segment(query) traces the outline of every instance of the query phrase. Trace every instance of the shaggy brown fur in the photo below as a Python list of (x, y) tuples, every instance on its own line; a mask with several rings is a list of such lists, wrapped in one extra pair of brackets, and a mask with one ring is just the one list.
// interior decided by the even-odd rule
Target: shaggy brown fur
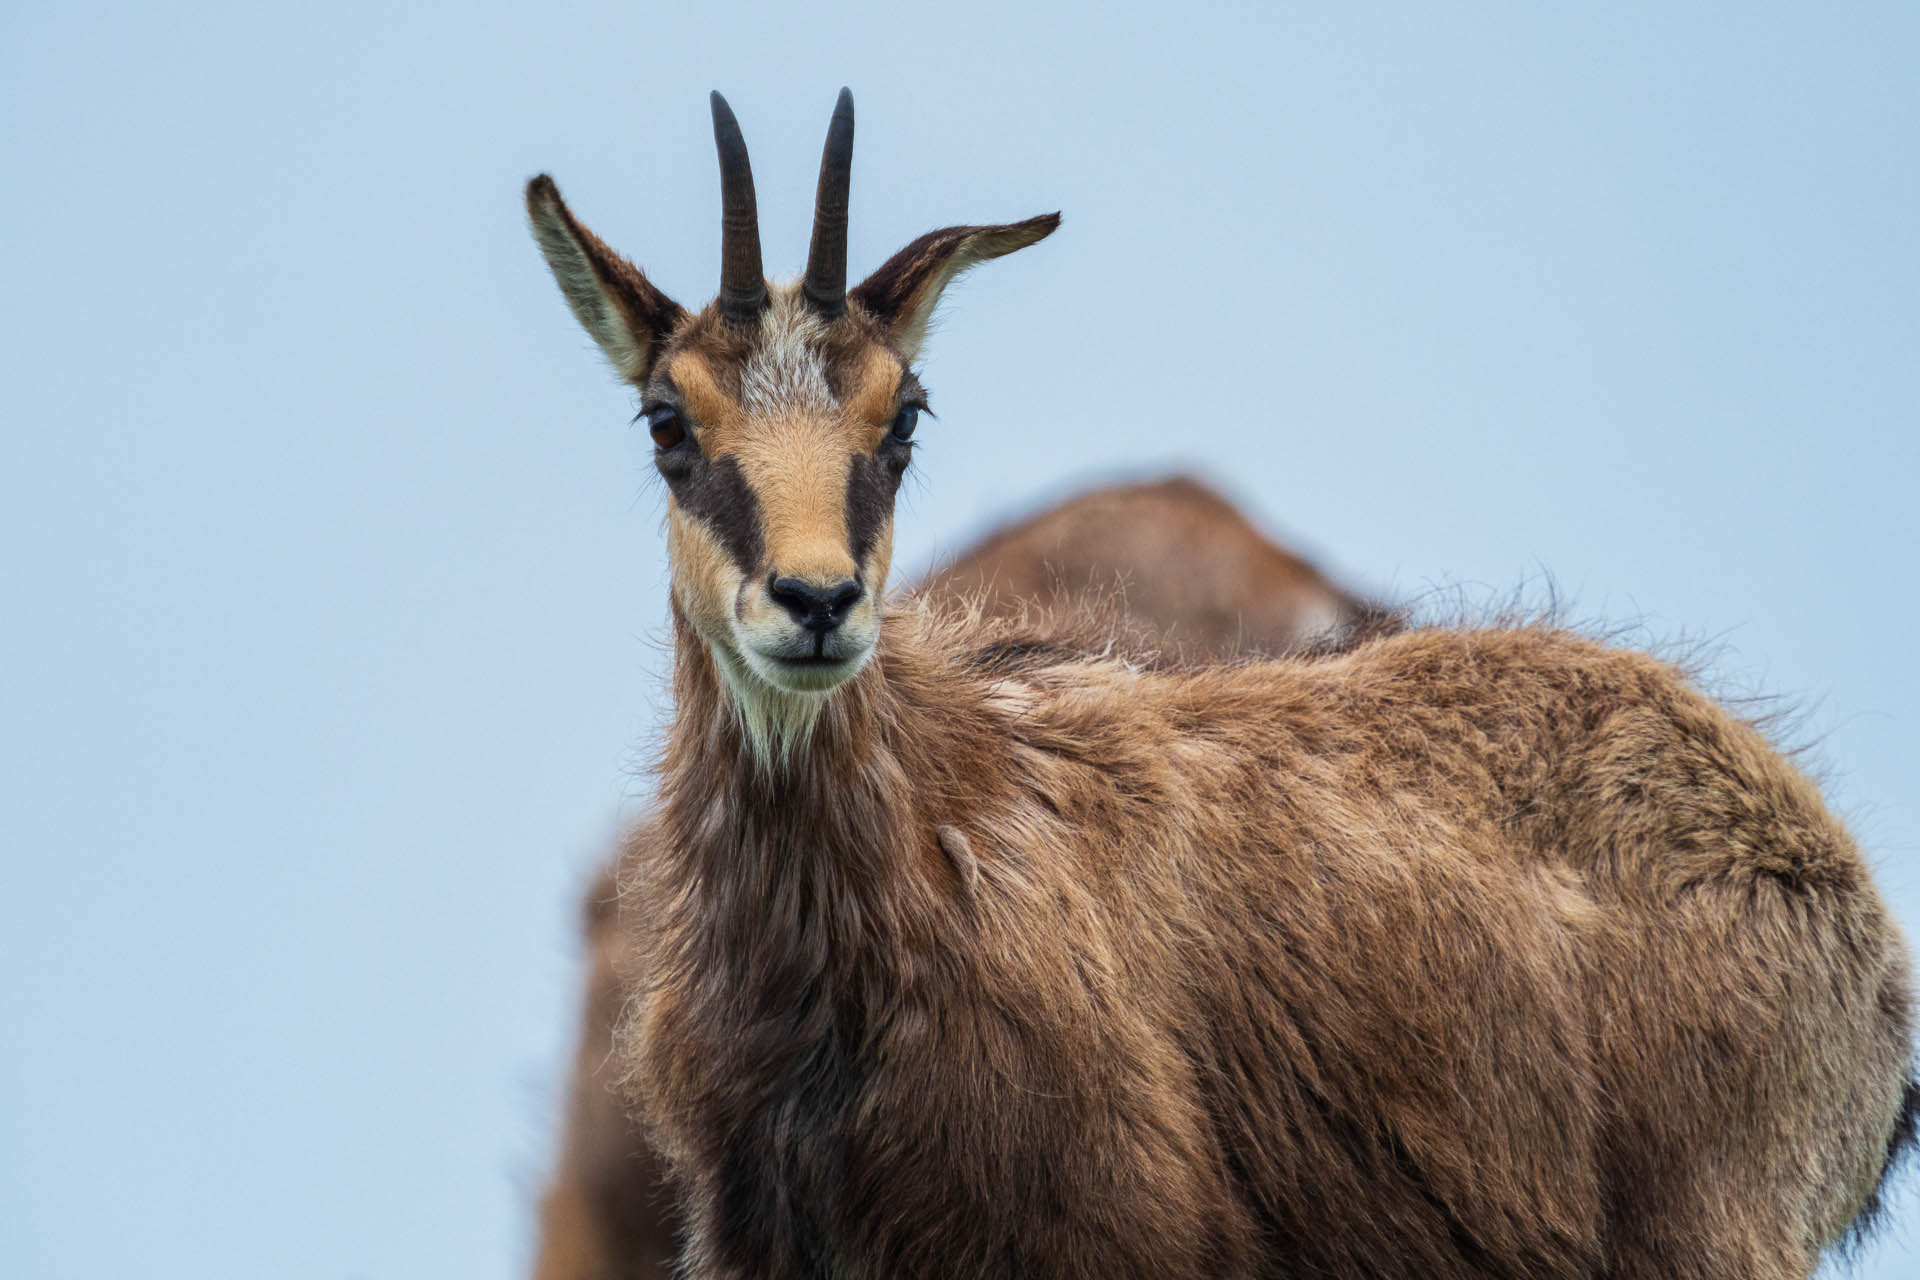
[[(1907, 1074), (1907, 958), (1857, 852), (1804, 778), (1664, 664), (1549, 630), (1406, 633), (1324, 660), (1148, 673), (1115, 658), (1048, 660), (1018, 671), (979, 672), (980, 629), (918, 608), (889, 617), (880, 658), (830, 703), (807, 754), (771, 777), (745, 754), (702, 645), (680, 644), (663, 840), (642, 869), (648, 924), (642, 994), (629, 1040), (662, 1139), (697, 1188), (692, 1274), (722, 1276), (1806, 1276), (1874, 1189)], [(935, 834), (944, 824), (965, 832), (981, 864), (978, 889), (960, 883)]]
[[(663, 1165), (628, 1115), (618, 1087), (623, 1068), (615, 1050), (613, 1028), (635, 973), (628, 929), (623, 926), (617, 891), (618, 859), (596, 876), (587, 896), (584, 922), (588, 957), (581, 1030), (570, 1079), (561, 1146), (555, 1173), (541, 1201), (533, 1273), (535, 1280), (666, 1280), (678, 1247), (679, 1217)], [(655, 838), (655, 826), (646, 822), (631, 833), (624, 847), (635, 848)]]
[[(924, 594), (965, 597), (989, 617), (1026, 620), (1050, 607), (1077, 612), (1123, 609), (1122, 623), (1152, 637), (1161, 648), (1220, 655), (1289, 652), (1321, 638), (1330, 618), (1336, 632), (1376, 623), (1384, 615), (1333, 584), (1304, 560), (1267, 540), (1233, 505), (1193, 479), (1179, 478), (1087, 492), (996, 531), (933, 574), (919, 590)], [(635, 869), (651, 861), (660, 828), (650, 819), (628, 834), (621, 858), (597, 875), (585, 901), (586, 992), (558, 1166), (541, 1206), (535, 1280), (666, 1280), (677, 1245), (678, 1220), (664, 1167), (628, 1114), (616, 1086), (621, 1066), (614, 1047), (614, 1021), (626, 993), (638, 983), (629, 928), (621, 920), (638, 905), (618, 898), (619, 863)]]
[[(934, 253), (909, 292), (855, 288), (839, 312), (792, 286), (755, 287), (751, 181), (736, 123), (715, 98), (728, 218), (721, 308), (675, 319), (663, 342), (641, 276), (580, 230), (548, 183), (528, 189), (535, 230), (576, 315), (642, 391), (669, 491), (676, 709), (661, 768), (662, 833), (635, 868), (637, 989), (619, 1042), (650, 1126), (687, 1193), (686, 1272), (703, 1280), (754, 1277), (1803, 1277), (1872, 1200), (1911, 1103), (1909, 961), (1859, 853), (1803, 775), (1668, 664), (1544, 626), (1370, 635), (1344, 650), (1209, 667), (1116, 648), (1109, 626), (1021, 628), (927, 600), (886, 610), (893, 500), (924, 394), (909, 367), (940, 289), (961, 268), (1039, 240), (1051, 218), (925, 237), (872, 279)], [(845, 200), (824, 165), (814, 250)], [(829, 158), (851, 142), (851, 101), (844, 93)]]

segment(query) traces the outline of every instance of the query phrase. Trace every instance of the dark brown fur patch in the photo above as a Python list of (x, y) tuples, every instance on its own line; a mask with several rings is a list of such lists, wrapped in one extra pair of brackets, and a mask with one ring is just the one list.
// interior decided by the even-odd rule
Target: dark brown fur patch
[(758, 499), (732, 456), (708, 460), (691, 441), (674, 454), (662, 457), (661, 468), (676, 502), (685, 513), (699, 521), (715, 535), (743, 574), (753, 575), (763, 560), (764, 539)]
[(846, 518), (853, 557), (856, 563), (865, 564), (880, 532), (892, 517), (895, 495), (908, 464), (909, 446), (884, 440), (876, 455), (855, 454), (849, 469), (846, 503)]
[(938, 281), (940, 273), (958, 255), (972, 253), (976, 258), (997, 256), (1043, 238), (1059, 225), (1058, 213), (1043, 215), (1012, 224), (955, 226), (930, 232), (909, 243), (849, 293), (849, 299), (888, 326), (925, 304), (927, 290)]

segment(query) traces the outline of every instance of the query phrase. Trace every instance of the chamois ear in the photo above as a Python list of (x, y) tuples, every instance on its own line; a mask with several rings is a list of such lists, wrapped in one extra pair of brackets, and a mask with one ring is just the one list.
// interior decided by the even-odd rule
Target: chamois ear
[(686, 311), (653, 285), (634, 264), (617, 254), (572, 216), (551, 177), (542, 173), (527, 185), (526, 201), (534, 236), (573, 313), (623, 378), (637, 385), (643, 384), (662, 346)]
[(1061, 222), (1059, 213), (1050, 213), (1013, 224), (951, 227), (926, 234), (897, 253), (847, 295), (886, 325), (892, 342), (907, 361), (916, 359), (941, 294), (952, 281), (974, 265), (1034, 244), (1053, 232)]

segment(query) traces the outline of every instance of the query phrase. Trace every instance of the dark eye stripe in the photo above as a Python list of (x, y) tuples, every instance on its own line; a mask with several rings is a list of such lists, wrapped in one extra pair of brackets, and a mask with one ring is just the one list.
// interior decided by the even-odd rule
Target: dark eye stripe
[(755, 575), (762, 560), (764, 544), (760, 504), (734, 459), (726, 456), (714, 462), (700, 456), (682, 475), (668, 477), (671, 491), (684, 512), (701, 522), (717, 537), (743, 573)]
[(904, 471), (905, 451), (903, 445), (894, 456), (884, 447), (879, 455), (855, 454), (850, 468), (846, 500), (846, 515), (852, 554), (857, 564), (864, 565), (881, 528), (891, 514), (895, 494)]

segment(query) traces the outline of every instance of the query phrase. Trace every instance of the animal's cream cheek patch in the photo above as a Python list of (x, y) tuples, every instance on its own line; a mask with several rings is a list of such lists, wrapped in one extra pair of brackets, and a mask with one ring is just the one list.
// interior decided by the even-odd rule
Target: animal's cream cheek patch
[(889, 518), (880, 527), (861, 571), (868, 590), (862, 605), (870, 603), (876, 615), (879, 613), (890, 580), (893, 522)]
[(675, 600), (702, 635), (713, 641), (728, 636), (735, 601), (745, 577), (716, 537), (700, 521), (676, 509), (669, 514), (669, 556), (674, 568), (672, 589)]

